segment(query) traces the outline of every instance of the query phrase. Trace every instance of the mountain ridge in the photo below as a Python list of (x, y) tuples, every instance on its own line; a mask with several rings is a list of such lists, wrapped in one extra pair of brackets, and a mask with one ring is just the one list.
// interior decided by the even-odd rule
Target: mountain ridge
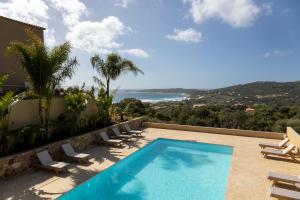
[(239, 92), (244, 94), (247, 93), (256, 93), (257, 95), (261, 95), (266, 93), (271, 94), (280, 92), (281, 93), (285, 93), (290, 92), (294, 93), (299, 92), (300, 94), (300, 81), (287, 82), (265, 81), (257, 81), (248, 83), (242, 84), (240, 84), (213, 89), (205, 89), (173, 88), (151, 89), (139, 89), (135, 91), (144, 92), (158, 92), (179, 93), (204, 93), (225, 92)]

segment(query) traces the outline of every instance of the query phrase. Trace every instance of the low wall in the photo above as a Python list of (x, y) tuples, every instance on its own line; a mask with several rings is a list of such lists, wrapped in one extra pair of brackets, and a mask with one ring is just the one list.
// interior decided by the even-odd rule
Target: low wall
[[(28, 99), (26, 100), (22, 100), (15, 104), (12, 109), (10, 116), (10, 120), (9, 121), (11, 130), (17, 129), (25, 126), (29, 124), (37, 125), (41, 123), (40, 122), (38, 111), (38, 99)], [(65, 100), (62, 96), (57, 98), (53, 98), (52, 101), (50, 109), (50, 120), (58, 119), (56, 118), (62, 113), (66, 112), (66, 105)], [(97, 110), (95, 103), (89, 102), (86, 109), (82, 112), (82, 117), (86, 117), (86, 118), (94, 114), (96, 114)]]
[[(100, 141), (97, 135), (100, 131), (107, 131), (110, 135), (112, 126), (96, 130), (77, 136), (64, 140), (53, 143), (31, 150), (0, 158), (0, 177), (5, 177), (21, 173), (26, 170), (32, 168), (35, 164), (39, 163), (36, 156), (36, 153), (41, 151), (47, 149), (51, 155), (55, 160), (60, 160), (62, 154), (61, 149), (61, 145), (65, 143), (71, 143), (76, 150), (80, 151), (85, 149), (92, 144), (97, 143)], [(143, 120), (143, 118), (137, 118), (129, 121), (130, 125), (133, 129), (140, 127)], [(113, 125), (118, 127), (121, 130), (125, 131), (123, 126), (125, 122), (119, 124)]]
[(263, 138), (276, 139), (282, 139), (284, 134), (280, 133), (272, 132), (254, 131), (250, 130), (228, 129), (224, 128), (204, 127), (200, 126), (193, 126), (185, 125), (171, 124), (159, 123), (145, 122), (145, 127), (154, 128), (168, 129), (179, 130), (188, 131), (201, 132), (217, 134), (232, 135), (240, 136), (253, 137)]
[(292, 144), (299, 148), (300, 148), (300, 137), (299, 133), (296, 132), (293, 128), (289, 127), (287, 127), (287, 136)]

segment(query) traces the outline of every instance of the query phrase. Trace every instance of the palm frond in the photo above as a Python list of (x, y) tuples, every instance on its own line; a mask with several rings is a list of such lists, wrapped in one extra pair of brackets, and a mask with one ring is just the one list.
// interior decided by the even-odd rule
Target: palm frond
[(119, 63), (119, 67), (123, 69), (124, 71), (128, 71), (134, 73), (136, 76), (139, 73), (144, 74), (142, 70), (137, 67), (133, 62), (127, 59), (121, 59), (123, 60)]
[(75, 57), (76, 58), (67, 59), (69, 60), (64, 63), (63, 64), (54, 75), (53, 86), (54, 88), (60, 85), (61, 82), (67, 78), (71, 78), (75, 72), (75, 70), (78, 64), (77, 58)]
[(95, 55), (90, 59), (92, 66), (97, 72), (100, 76), (104, 76), (107, 77), (107, 70), (105, 65), (105, 61), (104, 63), (103, 59), (101, 59), (99, 55), (95, 54), (97, 55)]
[(71, 46), (69, 42), (67, 42), (63, 44), (55, 47), (49, 52), (49, 60), (50, 64), (55, 68), (53, 70), (54, 72), (59, 70), (62, 65), (69, 59), (69, 55), (71, 51)]
[(98, 78), (95, 76), (93, 76), (93, 79), (96, 84), (101, 87), (106, 88), (105, 84)]

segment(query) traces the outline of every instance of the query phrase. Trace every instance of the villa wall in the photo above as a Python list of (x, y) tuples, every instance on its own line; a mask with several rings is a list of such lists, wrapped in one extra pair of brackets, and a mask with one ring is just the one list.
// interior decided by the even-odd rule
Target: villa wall
[[(26, 100), (22, 100), (17, 103), (13, 106), (10, 117), (10, 129), (12, 130), (20, 128), (30, 124), (35, 125), (39, 124), (40, 122), (39, 116), (38, 113), (38, 99), (28, 99)], [(52, 101), (50, 109), (50, 120), (58, 119), (56, 118), (62, 113), (66, 112), (66, 105), (65, 100), (62, 96), (57, 98), (53, 98)], [(82, 117), (87, 118), (95, 114), (96, 114), (97, 110), (95, 103), (89, 102), (86, 109), (85, 110), (82, 114)]]
[[(101, 131), (107, 131), (110, 135), (112, 126), (101, 129), (95, 130), (79, 136), (77, 136), (64, 140), (49, 144), (32, 150), (19, 153), (10, 156), (4, 157), (0, 159), (0, 177), (5, 177), (15, 175), (23, 172), (35, 166), (34, 165), (39, 163), (36, 156), (36, 153), (47, 149), (55, 161), (60, 159), (62, 155), (61, 149), (61, 145), (65, 143), (71, 143), (75, 150), (80, 151), (85, 149), (90, 145), (99, 143), (101, 141), (98, 137), (97, 133)], [(143, 120), (142, 116), (141, 118), (137, 118), (129, 121), (131, 128), (135, 129), (140, 128)], [(124, 131), (124, 123), (113, 125)]]
[(201, 132), (217, 134), (232, 135), (240, 136), (253, 137), (263, 138), (276, 139), (282, 139), (284, 134), (280, 133), (272, 132), (254, 131), (250, 130), (228, 129), (224, 128), (204, 127), (200, 126), (194, 126), (184, 125), (172, 124), (158, 123), (146, 122), (144, 123), (145, 127), (155, 128), (168, 129), (179, 130), (188, 131)]
[(44, 28), (12, 19), (0, 16), (0, 25), (1, 29), (0, 34), (0, 75), (8, 73), (11, 74), (8, 80), (4, 84), (4, 90), (10, 90), (21, 89), (25, 87), (25, 83), (27, 79), (25, 70), (21, 66), (19, 60), (16, 56), (6, 56), (6, 49), (10, 42), (15, 41), (27, 42), (29, 38), (24, 29), (29, 29), (35, 33), (43, 42), (44, 38), (43, 32)]

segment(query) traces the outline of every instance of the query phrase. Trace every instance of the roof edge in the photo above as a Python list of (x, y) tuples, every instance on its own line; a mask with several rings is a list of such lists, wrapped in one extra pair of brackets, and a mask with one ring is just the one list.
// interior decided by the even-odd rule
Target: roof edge
[(44, 27), (32, 24), (31, 24), (24, 22), (14, 19), (10, 18), (0, 15), (0, 18), (2, 18), (15, 22), (30, 26), (44, 30), (46, 30), (46, 28)]

